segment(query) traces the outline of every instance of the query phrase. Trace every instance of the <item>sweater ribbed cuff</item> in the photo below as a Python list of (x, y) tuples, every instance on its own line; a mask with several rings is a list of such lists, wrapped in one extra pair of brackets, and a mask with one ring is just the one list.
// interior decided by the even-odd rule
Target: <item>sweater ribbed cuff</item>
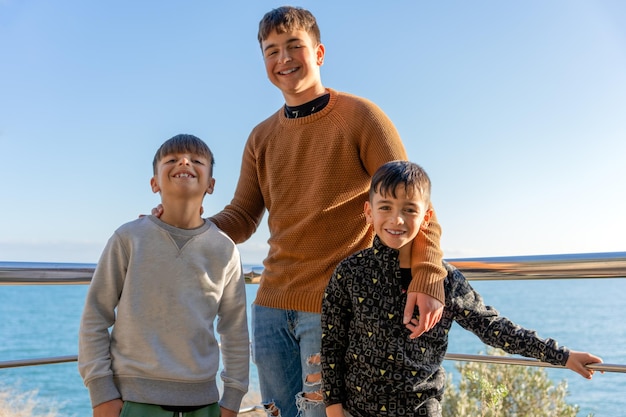
[(413, 272), (413, 278), (408, 288), (408, 292), (416, 292), (426, 294), (438, 300), (443, 304), (445, 304), (444, 280), (447, 274), (443, 265), (427, 264), (422, 264), (418, 270)]

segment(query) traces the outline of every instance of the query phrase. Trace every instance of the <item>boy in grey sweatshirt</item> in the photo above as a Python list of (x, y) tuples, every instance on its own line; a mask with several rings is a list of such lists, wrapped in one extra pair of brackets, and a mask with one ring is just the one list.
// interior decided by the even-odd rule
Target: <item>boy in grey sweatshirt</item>
[[(152, 192), (159, 192), (165, 211), (161, 217), (145, 216), (120, 226), (108, 241), (96, 268), (88, 293), (80, 325), (78, 368), (90, 393), (94, 417), (146, 415), (217, 416), (236, 416), (242, 399), (248, 388), (249, 366), (249, 348), (244, 281), (239, 253), (234, 243), (213, 224), (200, 216), (204, 195), (213, 193), (215, 181), (212, 175), (214, 160), (210, 147), (193, 135), (177, 135), (164, 143), (153, 158)], [(220, 352), (214, 331), (214, 324), (220, 336), (223, 370), (221, 374), (224, 388), (221, 397), (216, 384)]]

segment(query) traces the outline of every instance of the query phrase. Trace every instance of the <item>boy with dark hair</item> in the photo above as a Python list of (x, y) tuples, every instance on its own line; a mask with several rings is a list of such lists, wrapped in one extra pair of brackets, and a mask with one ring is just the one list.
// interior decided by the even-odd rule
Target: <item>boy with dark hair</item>
[[(213, 154), (203, 141), (193, 135), (177, 135), (164, 143), (155, 154), (150, 184), (153, 192), (160, 192), (164, 213), (160, 217), (146, 216), (122, 225), (109, 240), (98, 263), (90, 285), (80, 325), (78, 367), (90, 394), (94, 417), (184, 416), (189, 417), (235, 417), (248, 387), (249, 363), (249, 342), (244, 281), (239, 253), (234, 243), (212, 223), (203, 219), (200, 214), (204, 196), (213, 192), (215, 181), (212, 176)], [(221, 374), (225, 391), (220, 398), (216, 382), (220, 351), (214, 332), (214, 322), (219, 333), (224, 368)]]
[(558, 346), (555, 340), (538, 338), (534, 331), (522, 328), (503, 317), (493, 308), (485, 305), (480, 295), (475, 292), (460, 272), (450, 265), (445, 264), (448, 274), (444, 282), (445, 304), (442, 318), (435, 327), (417, 339), (411, 339), (402, 319), (408, 284), (411, 280), (410, 259), (414, 241), (424, 231), (432, 217), (430, 205), (430, 181), (424, 170), (416, 164), (405, 161), (394, 161), (383, 165), (372, 177), (369, 199), (365, 204), (365, 216), (376, 234), (373, 246), (350, 255), (338, 265), (325, 292), (322, 308), (322, 375), (327, 417), (430, 416), (441, 417), (441, 402), (446, 377), (441, 366), (448, 345), (448, 332), (454, 321), (474, 333), (485, 343), (510, 353), (519, 354), (566, 367), (590, 379), (593, 373), (585, 364), (602, 362), (600, 358), (585, 352), (577, 352)]

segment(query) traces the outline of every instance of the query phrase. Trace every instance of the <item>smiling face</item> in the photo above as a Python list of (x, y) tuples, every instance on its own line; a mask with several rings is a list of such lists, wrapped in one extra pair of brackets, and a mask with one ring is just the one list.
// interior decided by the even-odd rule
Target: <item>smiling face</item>
[(160, 192), (163, 198), (179, 197), (184, 198), (203, 198), (205, 194), (210, 194), (213, 192), (215, 181), (211, 174), (211, 161), (208, 157), (189, 152), (174, 152), (163, 155), (156, 163), (155, 174), (151, 180), (151, 185), (153, 192)]
[(402, 267), (410, 267), (410, 259), (412, 242), (418, 234), (421, 228), (426, 228), (432, 212), (428, 204), (424, 199), (418, 189), (407, 187), (403, 184), (398, 184), (394, 193), (388, 192), (382, 194), (378, 192), (373, 193), (371, 199), (365, 203), (365, 214), (368, 223), (373, 225), (374, 231), (385, 245), (400, 251), (399, 258)]
[(324, 46), (313, 39), (306, 30), (291, 30), (280, 34), (274, 29), (261, 43), (267, 75), (269, 79), (283, 94), (287, 105), (294, 106), (304, 104), (325, 93), (325, 89), (321, 83), (320, 70), (324, 57)]

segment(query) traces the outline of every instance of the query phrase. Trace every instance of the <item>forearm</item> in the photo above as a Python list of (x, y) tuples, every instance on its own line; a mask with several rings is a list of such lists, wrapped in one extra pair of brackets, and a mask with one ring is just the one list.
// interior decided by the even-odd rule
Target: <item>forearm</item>
[(232, 202), (221, 211), (213, 216), (207, 219), (214, 223), (218, 228), (224, 232), (236, 243), (243, 243), (255, 232), (262, 218), (263, 208), (260, 215), (254, 215), (247, 212), (246, 208), (237, 204), (238, 199), (235, 197)]
[(89, 389), (93, 405), (119, 398), (120, 395), (113, 381), (113, 374), (111, 364), (111, 341), (109, 330), (114, 324), (116, 319), (116, 310), (118, 303), (118, 294), (122, 292), (122, 284), (127, 263), (119, 241), (114, 235), (108, 242), (95, 271), (88, 291), (80, 322), (78, 342), (78, 366), (79, 372)]
[(349, 296), (344, 292), (336, 279), (337, 275), (343, 275), (339, 266), (328, 284), (322, 303), (321, 323), (322, 327), (321, 352), (322, 382), (325, 402), (329, 404), (341, 403), (344, 397), (345, 387), (344, 378), (346, 371), (345, 355), (349, 339), (348, 335), (349, 323), (352, 319), (350, 312)]
[(238, 256), (233, 262), (234, 267), (227, 284), (224, 288), (218, 312), (217, 330), (220, 334), (223, 371), (221, 375), (224, 385), (224, 393), (219, 404), (232, 410), (238, 410), (242, 399), (248, 389), (249, 379), (249, 364), (250, 358), (249, 337), (247, 321), (245, 287)]
[(442, 303), (445, 303), (445, 296), (443, 286), (443, 281), (446, 275), (446, 271), (443, 265), (443, 253), (440, 247), (441, 228), (437, 220), (435, 212), (434, 211), (426, 229), (420, 231), (413, 242), (411, 258), (411, 269), (413, 278), (408, 289), (409, 292), (415, 292), (424, 293), (438, 300)]
[(461, 302), (455, 308), (455, 319), (460, 326), (474, 333), (486, 344), (492, 347), (501, 349), (510, 354), (517, 354), (555, 365), (565, 365), (570, 351), (566, 348), (560, 347), (554, 339), (546, 338), (540, 338), (534, 330), (525, 328), (500, 315), (496, 309), (483, 303), (482, 297), (465, 282), (466, 289), (462, 289), (458, 292), (464, 296), (456, 299)]
[(243, 152), (240, 173), (234, 195), (230, 203), (220, 212), (209, 218), (209, 219), (223, 231), (236, 243), (241, 243), (247, 240), (256, 230), (262, 219), (265, 209), (265, 203), (257, 173), (257, 161), (253, 141), (249, 138)]

